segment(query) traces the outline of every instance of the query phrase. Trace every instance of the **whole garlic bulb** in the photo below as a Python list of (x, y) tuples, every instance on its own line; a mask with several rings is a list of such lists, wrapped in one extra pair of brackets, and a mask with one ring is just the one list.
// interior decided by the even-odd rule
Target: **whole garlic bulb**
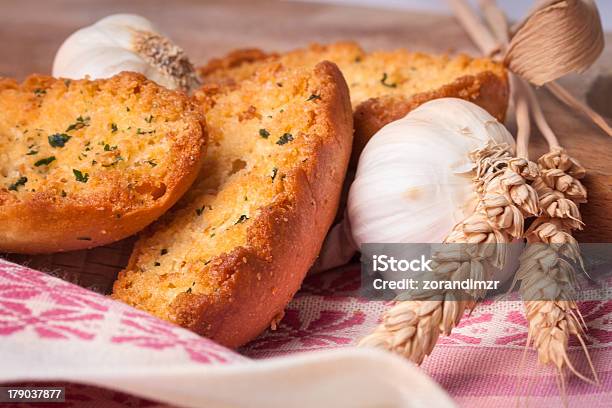
[(515, 142), (507, 129), (482, 108), (470, 102), (453, 98), (444, 98), (427, 102), (401, 119), (385, 126), (369, 142), (360, 156), (356, 177), (350, 188), (347, 211), (354, 242), (358, 247), (363, 243), (441, 243), (455, 225), (472, 213), (478, 200), (471, 174), (474, 165), (468, 156), (473, 150), (484, 147), (488, 142), (503, 143), (513, 146)]
[(53, 66), (53, 76), (76, 79), (88, 76), (92, 78), (105, 78), (110, 77), (122, 71), (131, 71), (140, 73), (159, 84), (171, 89), (181, 89), (186, 91), (196, 86), (198, 82), (194, 68), (183, 50), (157, 31), (150, 21), (138, 15), (126, 14), (116, 14), (104, 18), (92, 25), (78, 30), (66, 39), (56, 54)]
[[(346, 264), (364, 243), (442, 243), (454, 226), (473, 212), (478, 201), (471, 173), (474, 165), (469, 156), (470, 152), (482, 148), (490, 142), (514, 146), (514, 140), (506, 128), (487, 112), (475, 104), (456, 98), (442, 98), (425, 103), (401, 119), (386, 125), (372, 137), (361, 154), (355, 178), (350, 187), (347, 207), (343, 221), (332, 228), (328, 234), (311, 273), (317, 273)], [(514, 271), (516, 265), (508, 263), (506, 269)]]

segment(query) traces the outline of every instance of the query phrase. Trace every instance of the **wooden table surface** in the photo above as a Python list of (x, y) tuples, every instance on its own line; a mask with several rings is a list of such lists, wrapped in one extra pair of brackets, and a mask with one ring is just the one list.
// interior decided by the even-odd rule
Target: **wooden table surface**
[[(137, 1), (111, 0), (81, 1), (77, 0), (45, 1), (23, 0), (0, 0), (0, 76), (23, 78), (31, 73), (50, 73), (54, 54), (62, 42), (70, 33), (107, 15), (121, 12), (138, 13), (148, 18), (186, 50), (196, 64), (204, 63), (207, 59), (241, 47), (258, 47), (267, 50), (288, 50), (313, 42), (328, 42), (347, 39), (358, 41), (367, 49), (391, 49), (400, 47), (429, 52), (477, 52), (459, 25), (449, 16), (418, 14), (410, 12), (290, 2), (254, 1), (141, 0)], [(589, 172), (586, 184), (589, 189), (589, 203), (581, 208), (587, 228), (577, 236), (584, 242), (612, 242), (612, 140), (580, 116), (571, 112), (544, 92), (539, 91), (544, 109), (563, 145), (584, 164)], [(573, 76), (562, 81), (579, 97), (586, 98), (603, 113), (612, 118), (612, 47), (608, 46), (597, 64), (583, 77)], [(539, 136), (533, 133), (532, 158), (537, 156), (546, 149)], [(612, 44), (612, 35), (607, 34), (608, 44)]]

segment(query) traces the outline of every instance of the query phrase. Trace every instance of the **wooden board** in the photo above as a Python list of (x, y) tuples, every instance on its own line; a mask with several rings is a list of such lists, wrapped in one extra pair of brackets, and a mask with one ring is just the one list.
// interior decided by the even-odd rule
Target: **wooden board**
[[(477, 51), (453, 17), (400, 11), (274, 1), (241, 1), (149, 0), (133, 1), (128, 4), (123, 0), (80, 1), (76, 0), (48, 1), (21, 0), (17, 1), (0, 0), (0, 75), (23, 78), (30, 73), (49, 73), (55, 52), (64, 39), (75, 30), (110, 14), (121, 12), (137, 13), (149, 18), (186, 50), (196, 64), (204, 63), (208, 59), (242, 47), (257, 47), (272, 51), (280, 51), (300, 47), (312, 42), (330, 42), (338, 40), (356, 40), (369, 50), (400, 48), (431, 52), (465, 52), (476, 55)], [(612, 242), (612, 140), (580, 116), (571, 112), (542, 90), (540, 96), (546, 114), (565, 147), (588, 168), (589, 203), (581, 208), (588, 228), (577, 236), (583, 242)], [(119, 265), (124, 263), (132, 245), (129, 240), (107, 248), (41, 257), (15, 257), (38, 268), (56, 267), (63, 274), (80, 270), (87, 265), (104, 274), (113, 274)], [(592, 104), (611, 115), (612, 75), (612, 47), (608, 46), (597, 64), (584, 77), (573, 76), (563, 81), (575, 95), (583, 99), (588, 94)], [(535, 133), (532, 156), (537, 157), (546, 147)], [(608, 44), (612, 44), (612, 35), (607, 35)]]

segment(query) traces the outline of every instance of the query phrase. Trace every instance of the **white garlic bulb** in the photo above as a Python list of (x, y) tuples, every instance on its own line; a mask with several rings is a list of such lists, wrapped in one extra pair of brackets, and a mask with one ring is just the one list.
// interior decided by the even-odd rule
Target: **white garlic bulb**
[(189, 90), (197, 85), (197, 77), (193, 66), (189, 61), (184, 51), (158, 32), (149, 20), (137, 15), (123, 14), (107, 16), (92, 25), (78, 30), (66, 39), (56, 54), (53, 67), (53, 76), (66, 78), (79, 79), (88, 76), (92, 78), (107, 78), (123, 71), (137, 72), (158, 83), (171, 89)]
[[(355, 178), (350, 187), (348, 203), (343, 221), (332, 228), (327, 236), (319, 258), (310, 273), (316, 273), (346, 264), (364, 243), (442, 243), (453, 227), (473, 212), (478, 201), (471, 173), (474, 165), (469, 156), (470, 152), (483, 147), (489, 142), (507, 144), (514, 147), (514, 140), (506, 128), (487, 112), (475, 104), (456, 98), (443, 98), (427, 102), (401, 119), (386, 125), (371, 138), (360, 157)], [(508, 264), (509, 271), (516, 266)], [(419, 248), (412, 247), (417, 253)]]
[(399, 120), (384, 126), (368, 143), (361, 155), (355, 179), (351, 186), (348, 203), (348, 213), (354, 241), (358, 246), (364, 243), (441, 243), (456, 224), (464, 219), (473, 211), (478, 199), (470, 172), (474, 166), (468, 155), (472, 151), (485, 146), (488, 142), (514, 144), (513, 138), (504, 126), (483, 109), (473, 103), (453, 98), (443, 98), (426, 103)]

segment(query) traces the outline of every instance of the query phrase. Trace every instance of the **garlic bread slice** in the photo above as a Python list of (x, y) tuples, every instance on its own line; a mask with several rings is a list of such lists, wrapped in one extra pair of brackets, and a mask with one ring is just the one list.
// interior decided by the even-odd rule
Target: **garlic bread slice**
[(288, 68), (275, 62), (262, 67), (249, 79), (234, 85), (204, 87), (197, 95), (205, 112), (210, 141), (204, 164), (205, 170), (177, 206), (150, 227), (137, 243), (127, 268), (121, 272), (114, 286), (113, 297), (204, 335), (226, 346), (237, 347), (253, 338), (280, 318), (286, 305), (297, 290), (316, 257), (336, 213), (350, 154), (352, 139), (352, 115), (347, 85), (335, 64), (324, 62), (308, 68)]
[(256, 49), (236, 50), (221, 58), (211, 60), (198, 71), (204, 83), (234, 83), (251, 77), (258, 67), (271, 61), (278, 61), (289, 67), (311, 67), (324, 59), (337, 64), (347, 81), (354, 111), (355, 138), (353, 152), (353, 163), (357, 162), (359, 155), (371, 137), (386, 124), (401, 118), (409, 112), (427, 101), (444, 97), (454, 97), (464, 99), (479, 105), (500, 121), (503, 121), (507, 109), (509, 92), (507, 76), (504, 66), (488, 58), (472, 58), (466, 55), (449, 56), (410, 51), (403, 49), (367, 52), (354, 42), (339, 42), (326, 45), (313, 44), (308, 47), (278, 54), (268, 54)]
[(106, 244), (126, 237), (144, 228), (174, 204), (195, 179), (200, 166), (205, 142), (204, 121), (201, 110), (184, 94), (166, 89), (135, 73), (121, 73), (109, 79), (97, 80), (68, 80), (36, 75), (30, 77), (20, 84), (13, 80), (0, 77), (0, 251), (23, 253), (46, 253), (82, 249)]

